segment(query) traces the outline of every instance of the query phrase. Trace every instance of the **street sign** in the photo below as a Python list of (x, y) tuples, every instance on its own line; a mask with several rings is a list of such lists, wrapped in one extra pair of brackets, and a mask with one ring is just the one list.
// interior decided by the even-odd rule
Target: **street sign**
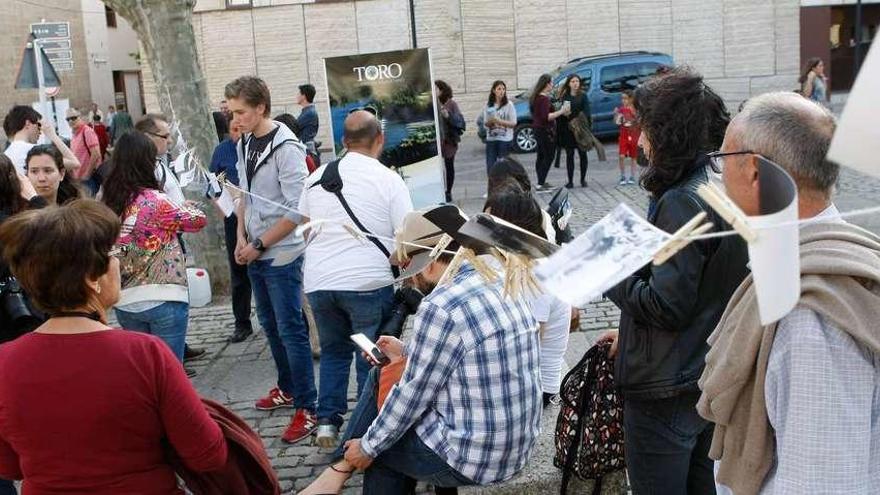
[(47, 50), (43, 52), (47, 55), (46, 56), (53, 64), (57, 61), (72, 61), (72, 50), (61, 50), (49, 51)]
[[(37, 68), (35, 63), (34, 46), (33, 38), (31, 37), (23, 51), (22, 59), (15, 85), (15, 89), (39, 89), (39, 85)], [(42, 66), (43, 82), (45, 86), (60, 86), (61, 82), (52, 63), (48, 59), (44, 51), (41, 58)], [(70, 61), (70, 67), (72, 70), (72, 61)]]
[(49, 60), (51, 60), (54, 66), (57, 71), (70, 71), (74, 69), (72, 51), (72, 45), (70, 37), (70, 22), (43, 22), (30, 24), (31, 31), (36, 38), (40, 39), (44, 50)]
[(56, 50), (71, 50), (72, 47), (70, 39), (62, 40), (49, 40), (41, 38), (44, 50), (48, 52)]
[(60, 39), (70, 39), (70, 22), (48, 22), (46, 23), (34, 23), (30, 25), (31, 31), (37, 38)]

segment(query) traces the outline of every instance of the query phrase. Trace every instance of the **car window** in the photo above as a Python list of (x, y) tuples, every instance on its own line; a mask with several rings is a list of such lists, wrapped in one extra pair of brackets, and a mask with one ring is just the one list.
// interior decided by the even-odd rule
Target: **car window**
[(593, 73), (592, 68), (583, 68), (577, 72), (578, 76), (582, 79), (582, 89), (589, 91), (591, 84)]
[(600, 85), (602, 90), (609, 93), (617, 93), (634, 89), (640, 84), (656, 73), (659, 64), (655, 62), (645, 62), (641, 63), (634, 63), (608, 66), (601, 69)]

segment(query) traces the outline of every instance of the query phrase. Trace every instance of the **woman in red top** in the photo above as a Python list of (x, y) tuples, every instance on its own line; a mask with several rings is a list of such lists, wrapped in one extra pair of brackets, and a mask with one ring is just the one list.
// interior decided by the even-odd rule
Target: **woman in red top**
[(48, 321), (31, 333), (0, 347), (0, 478), (23, 479), (23, 495), (45, 495), (65, 493), (162, 495), (181, 494), (175, 474), (163, 455), (163, 446), (171, 446), (192, 471), (214, 471), (226, 465), (227, 444), (218, 425), (210, 418), (177, 359), (162, 341), (151, 335), (108, 328), (105, 311), (119, 299), (120, 285), (119, 262), (109, 254), (119, 234), (121, 220), (106, 207), (91, 200), (75, 200), (67, 205), (21, 213), (0, 225), (2, 255), (35, 305), (50, 316)]
[(566, 107), (552, 113), (551, 103), (548, 95), (553, 87), (550, 74), (543, 74), (539, 79), (534, 88), (530, 100), (530, 108), (532, 116), (532, 126), (534, 130), (537, 143), (537, 154), (536, 163), (537, 183), (536, 190), (546, 190), (551, 186), (545, 182), (554, 156), (554, 147), (551, 132), (551, 122), (555, 121), (560, 115), (569, 115), (570, 111)]

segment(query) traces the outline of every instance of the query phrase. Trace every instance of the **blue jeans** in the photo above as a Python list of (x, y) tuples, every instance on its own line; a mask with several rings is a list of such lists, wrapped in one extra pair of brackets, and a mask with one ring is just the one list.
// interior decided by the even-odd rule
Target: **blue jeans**
[[(436, 487), (453, 487), (474, 485), (474, 482), (456, 471), (418, 438), (414, 425), (395, 443), (387, 450), (379, 454), (364, 474), (363, 495), (406, 494), (414, 493), (417, 481), (424, 481)], [(346, 431), (334, 454), (335, 459), (343, 458), (345, 442), (353, 438), (361, 438), (378, 415), (377, 398), (378, 368), (370, 371)]]
[(494, 165), (496, 161), (507, 157), (510, 151), (511, 142), (507, 141), (486, 141), (486, 160), (487, 174), (489, 171), (493, 164)]
[(303, 278), (302, 271), (303, 258), (299, 257), (294, 261), (286, 265), (277, 267), (272, 266), (273, 260), (256, 260), (248, 265), (248, 273), (253, 291), (259, 321), (266, 335), (278, 374), (278, 388), (294, 399), (296, 407), (314, 412), (317, 394), (315, 385), (312, 358), (307, 328), (303, 319), (301, 294)]
[(679, 494), (712, 495), (716, 493), (712, 460), (708, 456), (713, 434), (713, 425), (698, 415), (696, 409), (699, 392), (687, 392), (670, 398), (649, 400), (638, 400), (628, 399), (624, 401), (625, 456), (632, 493), (636, 495), (651, 494)]
[(358, 393), (362, 393), (364, 382), (371, 366), (360, 354), (359, 348), (350, 340), (350, 336), (357, 333), (362, 333), (375, 342), (380, 325), (390, 316), (394, 301), (393, 286), (369, 291), (317, 291), (307, 294), (319, 333), (321, 350), (320, 369), (320, 389), (317, 414), (318, 418), (328, 420), (337, 427), (343, 424), (343, 416), (347, 410), (347, 393), (352, 359), (355, 355), (358, 387)]
[(0, 495), (18, 495), (14, 485), (12, 481), (4, 480), (0, 480)]
[(150, 334), (160, 338), (168, 345), (176, 357), (182, 362), (183, 359), (189, 312), (189, 307), (188, 303), (170, 301), (148, 310), (137, 313), (116, 309), (117, 320), (122, 328)]

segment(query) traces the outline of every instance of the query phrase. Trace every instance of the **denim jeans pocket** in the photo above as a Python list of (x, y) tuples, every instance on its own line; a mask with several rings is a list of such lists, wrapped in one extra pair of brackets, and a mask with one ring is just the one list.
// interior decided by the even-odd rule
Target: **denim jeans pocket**
[(644, 406), (644, 414), (661, 423), (676, 435), (685, 438), (693, 437), (703, 430), (709, 424), (696, 413), (696, 401), (692, 399), (691, 394), (681, 394), (674, 397), (664, 399), (645, 401)]

